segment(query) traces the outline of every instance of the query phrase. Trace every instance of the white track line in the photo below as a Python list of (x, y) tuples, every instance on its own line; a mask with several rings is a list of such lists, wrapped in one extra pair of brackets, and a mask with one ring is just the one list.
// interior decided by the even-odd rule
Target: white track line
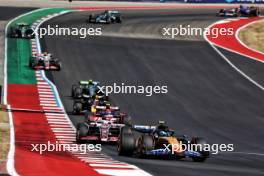
[[(239, 37), (239, 34), (241, 30), (249, 26), (250, 25), (252, 25), (256, 23), (260, 23), (259, 22), (264, 20), (262, 17), (261, 19), (251, 22), (245, 25), (240, 27), (240, 28), (237, 29), (235, 36), (237, 40), (238, 40), (240, 44), (244, 46), (246, 48), (260, 54), (264, 55), (264, 53), (262, 52), (249, 47), (242, 42)], [(263, 63), (264, 63), (264, 61), (260, 61), (259, 59), (256, 61), (259, 61)]]
[[(204, 34), (204, 38), (210, 45), (224, 60), (234, 69), (245, 78), (256, 86), (262, 90), (264, 90), (264, 87), (263, 87), (258, 83), (252, 79), (252, 78), (247, 75), (237, 67), (222, 53), (221, 52), (219, 49), (217, 49), (213, 42), (211, 42), (207, 37), (205, 32)], [(212, 24), (207, 28), (211, 28), (215, 23), (212, 23), (214, 24)], [(236, 52), (238, 54), (243, 55), (243, 54)], [(224, 47), (218, 46), (222, 48)], [(233, 52), (232, 49), (231, 51)]]
[[(60, 111), (66, 114), (64, 116), (66, 120), (67, 118), (68, 129), (70, 129), (74, 132), (74, 136), (72, 135), (66, 135), (66, 134), (58, 136), (56, 132), (55, 133), (56, 138), (61, 142), (59, 143), (71, 143), (75, 141), (75, 134), (76, 130), (74, 126), (68, 116), (62, 103), (56, 87), (50, 80), (46, 78), (45, 72), (43, 70), (39, 72), (44, 80), (40, 82), (38, 82), (38, 86), (43, 88), (45, 86), (51, 86), (53, 91), (55, 100), (57, 100), (58, 106)], [(126, 169), (128, 170), (122, 170), (130, 173), (131, 172), (131, 168), (132, 168), (137, 172), (133, 172), (133, 176), (136, 175), (141, 176), (139, 175), (150, 176), (150, 174), (133, 165), (127, 164), (128, 163), (124, 163), (122, 164), (126, 164), (130, 167)], [(38, 29), (41, 24), (56, 16), (58, 16), (61, 14), (56, 14), (54, 15), (50, 15), (47, 19), (47, 17), (43, 18), (35, 23), (36, 27), (36, 31)], [(98, 154), (97, 157), (98, 159), (98, 156), (105, 156), (102, 158), (100, 158), (100, 162), (106, 162), (104, 161), (111, 163), (111, 161), (116, 161), (111, 158), (107, 156), (107, 157), (102, 154)], [(59, 129), (57, 128), (52, 128), (53, 127), (59, 125), (63, 125), (65, 124), (60, 122), (50, 123), (53, 121), (48, 121), (48, 122), (53, 130)], [(37, 52), (41, 54), (41, 48), (39, 40), (37, 34), (36, 37)], [(109, 168), (108, 170), (108, 174), (106, 175), (120, 175), (120, 172), (115, 173), (115, 170)], [(94, 162), (99, 160), (91, 160), (92, 158), (93, 159), (91, 155), (89, 152), (90, 155), (86, 156), (86, 162), (88, 157), (89, 160)], [(92, 168), (96, 171), (100, 172), (104, 172), (104, 171), (100, 169)], [(43, 100), (43, 96), (44, 95), (40, 94), (40, 100)], [(43, 109), (51, 109), (51, 107), (45, 107), (44, 105)], [(79, 155), (82, 151), (78, 151)], [(72, 154), (75, 156), (73, 151)], [(63, 130), (66, 128), (62, 128)], [(46, 115), (48, 115), (47, 112)], [(121, 168), (124, 169), (126, 168)]]
[[(6, 166), (8, 174), (13, 176), (17, 176), (19, 175), (16, 171), (14, 164), (15, 146), (15, 134), (14, 130), (13, 117), (11, 112), (8, 112), (9, 117), (10, 131), (10, 144), (7, 161), (7, 165)], [(20, 18), (31, 14), (37, 12), (47, 9), (45, 8), (41, 8), (43, 9), (38, 9), (18, 16), (8, 22), (5, 29), (5, 51), (4, 70), (4, 104), (7, 104), (7, 62), (8, 56), (7, 58), (8, 51), (7, 53), (8, 39), (7, 41), (8, 28), (12, 22), (13, 23), (16, 20)]]

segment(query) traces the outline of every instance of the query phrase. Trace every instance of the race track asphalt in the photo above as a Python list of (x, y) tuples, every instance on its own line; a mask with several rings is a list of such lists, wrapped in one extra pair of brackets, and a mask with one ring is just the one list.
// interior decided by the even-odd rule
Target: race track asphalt
[[(71, 85), (82, 79), (90, 79), (99, 80), (102, 85), (111, 85), (115, 83), (121, 84), (123, 82), (129, 85), (168, 85), (168, 93), (147, 97), (143, 95), (129, 95), (119, 94), (111, 95), (111, 99), (133, 118), (134, 124), (155, 124), (159, 120), (165, 120), (175, 131), (192, 136), (202, 136), (211, 144), (234, 144), (235, 152), (224, 152), (213, 156), (204, 163), (195, 163), (189, 160), (177, 161), (172, 160), (146, 159), (119, 157), (116, 151), (116, 147), (111, 145), (103, 145), (103, 152), (115, 158), (138, 166), (154, 175), (160, 175), (173, 176), (177, 175), (200, 176), (219, 176), (236, 175), (243, 176), (264, 175), (263, 129), (264, 123), (264, 92), (244, 78), (221, 58), (202, 37), (182, 37), (177, 40), (161, 40), (154, 37), (160, 36), (159, 31), (165, 26), (175, 26), (192, 24), (194, 26), (205, 27), (218, 19), (215, 15), (215, 10), (145, 10), (123, 11), (125, 21), (121, 24), (105, 25), (90, 25), (94, 26), (102, 26), (106, 36), (90, 37), (85, 39), (81, 39), (75, 36), (45, 36), (42, 40), (42, 50), (50, 52), (62, 61), (63, 67), (60, 72), (49, 73), (49, 78), (56, 84), (65, 107), (75, 125), (79, 122), (84, 120), (82, 116), (71, 115), (72, 107), (72, 101), (70, 95)], [(53, 19), (43, 25), (58, 25), (62, 27), (87, 27), (85, 20), (90, 12), (76, 12)], [(248, 65), (244, 58), (232, 53), (225, 52), (226, 57), (230, 57), (247, 72), (254, 69), (263, 70), (263, 64), (255, 62)], [(262, 73), (255, 70), (251, 73), (261, 80)], [(150, 38), (146, 39), (139, 33), (150, 34)]]
[(35, 9), (37, 8), (27, 7), (22, 7), (24, 8), (20, 7), (21, 8), (13, 7), (8, 7), (0, 6), (0, 21), (9, 20), (13, 18), (14, 18), (19, 15), (30, 11)]

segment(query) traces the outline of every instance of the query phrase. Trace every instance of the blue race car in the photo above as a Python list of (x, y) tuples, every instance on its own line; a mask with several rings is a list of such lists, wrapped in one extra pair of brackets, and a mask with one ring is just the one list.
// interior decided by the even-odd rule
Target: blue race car
[(217, 15), (219, 16), (226, 17), (241, 17), (239, 16), (248, 17), (255, 17), (260, 15), (260, 11), (258, 7), (244, 5), (240, 5), (240, 7), (238, 8), (224, 9), (220, 9), (220, 10)]
[[(204, 162), (209, 156), (209, 151), (204, 148), (207, 143), (203, 138), (198, 137), (194, 137), (189, 141), (186, 135), (181, 135), (177, 134), (172, 130), (168, 128), (162, 120), (157, 126), (144, 126), (140, 125), (124, 126), (121, 130), (118, 143), (118, 155), (133, 156), (146, 157), (151, 156), (162, 157), (169, 157), (177, 159), (186, 158), (192, 158), (193, 161), (198, 162)], [(193, 149), (187, 146), (189, 144), (196, 147)], [(137, 138), (134, 136), (138, 136)]]
[(107, 10), (106, 10), (102, 13), (97, 15), (93, 15), (93, 14), (89, 16), (88, 22), (91, 23), (103, 23), (107, 24), (114, 23), (120, 23), (122, 22), (121, 17), (121, 15), (119, 11)]

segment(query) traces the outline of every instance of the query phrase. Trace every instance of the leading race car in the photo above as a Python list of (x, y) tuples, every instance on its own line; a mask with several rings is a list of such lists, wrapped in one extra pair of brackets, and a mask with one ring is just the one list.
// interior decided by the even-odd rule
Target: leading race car
[[(121, 131), (118, 143), (118, 154), (120, 155), (145, 157), (152, 156), (156, 156), (160, 157), (165, 156), (172, 157), (178, 159), (189, 157), (193, 159), (193, 161), (200, 162), (204, 162), (209, 156), (209, 151), (204, 150), (204, 145), (206, 142), (203, 138), (195, 137), (189, 140), (186, 135), (180, 135), (176, 134), (173, 130), (169, 129), (165, 122), (160, 121), (157, 126), (150, 126), (134, 125), (130, 127), (126, 126), (121, 129)], [(195, 144), (197, 147), (193, 150), (183, 146), (187, 146), (187, 144)], [(135, 140), (135, 132), (141, 133)]]
[(120, 15), (119, 11), (107, 10), (106, 9), (103, 13), (96, 15), (93, 14), (88, 17), (90, 18), (86, 21), (89, 23), (104, 23), (108, 24), (113, 23), (120, 23), (122, 22), (121, 17), (121, 13)]
[(239, 8), (222, 9), (220, 9), (220, 10), (217, 14), (218, 16), (227, 17), (240, 17), (238, 16), (251, 17), (258, 16), (260, 15), (260, 11), (258, 7), (242, 5), (241, 4)]
[(90, 142), (94, 141), (95, 142), (117, 142), (122, 127), (125, 126), (125, 121), (126, 115), (123, 113), (121, 113), (118, 107), (101, 107), (100, 106), (96, 107), (97, 111), (86, 115), (86, 121), (77, 125), (76, 137), (76, 141), (79, 143)]
[(14, 38), (20, 38), (31, 39), (35, 37), (34, 31), (30, 26), (29, 24), (25, 23), (18, 23), (16, 24), (10, 28), (9, 37)]
[(44, 52), (46, 53), (38, 54), (37, 54), (32, 57), (29, 62), (29, 66), (34, 69), (51, 70), (59, 71), (61, 68), (61, 62), (57, 59), (52, 56), (52, 54), (48, 53)]

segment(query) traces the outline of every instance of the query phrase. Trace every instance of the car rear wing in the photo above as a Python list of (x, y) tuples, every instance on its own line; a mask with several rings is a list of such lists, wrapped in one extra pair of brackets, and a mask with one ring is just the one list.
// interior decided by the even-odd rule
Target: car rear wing
[[(86, 81), (83, 80), (79, 81), (79, 83), (85, 85), (85, 84), (89, 84), (89, 81)], [(98, 85), (100, 83), (97, 81), (93, 81), (94, 86), (95, 85)]]
[[(96, 109), (101, 110), (105, 110), (106, 108), (106, 106), (96, 106)], [(111, 106), (110, 109), (113, 110), (119, 110), (121, 109), (117, 106)]]
[(120, 12), (116, 10), (110, 10), (107, 12), (114, 14), (120, 14)]
[(31, 26), (27, 23), (26, 23), (20, 22), (22, 23), (16, 23), (17, 26), (23, 26), (21, 27), (29, 26), (27, 27)]
[(132, 128), (132, 130), (134, 130), (141, 133), (151, 133), (156, 130), (156, 126), (152, 126), (138, 125), (133, 125)]

